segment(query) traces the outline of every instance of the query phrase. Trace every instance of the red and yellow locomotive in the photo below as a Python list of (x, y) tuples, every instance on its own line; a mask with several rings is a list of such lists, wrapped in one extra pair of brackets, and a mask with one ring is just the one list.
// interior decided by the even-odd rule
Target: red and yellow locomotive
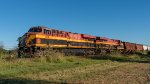
[(53, 29), (45, 28), (47, 27), (37, 26), (39, 27), (34, 27), (30, 28), (30, 30), (24, 35), (19, 39), (19, 52), (18, 50), (19, 56), (23, 51), (23, 53), (27, 52), (34, 53), (37, 49), (52, 48), (64, 50), (64, 51), (70, 53), (68, 52), (74, 53), (78, 52), (82, 53), (84, 52), (85, 54), (85, 50), (91, 50), (95, 48), (95, 41), (94, 41), (96, 37), (94, 36), (93, 36), (82, 34), (75, 33), (69, 32)]

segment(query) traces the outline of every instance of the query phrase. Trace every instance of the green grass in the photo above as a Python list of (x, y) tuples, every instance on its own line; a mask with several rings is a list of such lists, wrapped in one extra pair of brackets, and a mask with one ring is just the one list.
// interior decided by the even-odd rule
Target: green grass
[(32, 73), (36, 73), (44, 71), (49, 71), (62, 70), (68, 68), (74, 68), (76, 67), (89, 65), (98, 63), (105, 62), (104, 60), (100, 61), (96, 60), (92, 60), (83, 58), (73, 57), (65, 57), (66, 59), (66, 61), (58, 63), (56, 63), (42, 62), (26, 59), (20, 59), (18, 60), (16, 59), (12, 61), (7, 61), (1, 60), (0, 71), (0, 77), (16, 77), (22, 74)]
[[(17, 59), (15, 58), (7, 60), (8, 59), (0, 59), (0, 78), (5, 79), (9, 79), (13, 80), (11, 82), (18, 80), (25, 82), (29, 82), (34, 81), (34, 83), (40, 82), (37, 80), (43, 81), (54, 82), (59, 83), (64, 82), (74, 82), (80, 80), (86, 79), (92, 77), (97, 74), (101, 71), (104, 71), (109, 69), (113, 69), (118, 67), (123, 66), (130, 64), (133, 64), (139, 62), (149, 62), (150, 60), (150, 58), (146, 56), (136, 55), (120, 56), (122, 55), (114, 55), (96, 56), (81, 57), (79, 56), (62, 56), (58, 59), (54, 59), (56, 61), (51, 61), (54, 60), (49, 58), (49, 56), (47, 61), (47, 57), (33, 58), (23, 58)], [(5, 80), (6, 83), (9, 80)], [(61, 61), (59, 60), (60, 58), (61, 60)]]

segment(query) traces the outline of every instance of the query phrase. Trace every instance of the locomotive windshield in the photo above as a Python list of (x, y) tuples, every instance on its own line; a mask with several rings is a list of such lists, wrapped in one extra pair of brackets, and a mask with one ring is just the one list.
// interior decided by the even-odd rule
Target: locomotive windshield
[(42, 29), (40, 28), (32, 28), (27, 32), (42, 32)]

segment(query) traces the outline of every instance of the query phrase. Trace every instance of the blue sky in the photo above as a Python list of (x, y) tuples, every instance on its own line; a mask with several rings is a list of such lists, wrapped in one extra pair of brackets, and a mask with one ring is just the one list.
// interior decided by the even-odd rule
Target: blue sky
[(14, 47), (17, 46), (17, 38), (27, 32), (30, 27), (40, 25), (54, 28), (73, 32), (89, 34), (98, 36), (102, 36), (116, 39), (120, 39), (124, 41), (134, 42), (143, 44), (150, 45), (150, 32), (150, 1), (148, 0), (0, 0), (0, 43), (3, 43), (6, 49), (9, 49)]

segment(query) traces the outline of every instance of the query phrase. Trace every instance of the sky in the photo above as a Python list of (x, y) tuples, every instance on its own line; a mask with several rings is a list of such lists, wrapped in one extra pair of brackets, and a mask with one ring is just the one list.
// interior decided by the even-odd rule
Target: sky
[(150, 12), (150, 0), (0, 0), (0, 43), (4, 45), (5, 49), (9, 49), (13, 48), (17, 46), (17, 38), (21, 36), (26, 32), (28, 31), (30, 27), (37, 26), (45, 26), (51, 28), (55, 28), (61, 30), (69, 31), (79, 33), (90, 34), (92, 35), (106, 37), (115, 39), (119, 39), (125, 41), (136, 43), (140, 43), (146, 45), (150, 45)]

